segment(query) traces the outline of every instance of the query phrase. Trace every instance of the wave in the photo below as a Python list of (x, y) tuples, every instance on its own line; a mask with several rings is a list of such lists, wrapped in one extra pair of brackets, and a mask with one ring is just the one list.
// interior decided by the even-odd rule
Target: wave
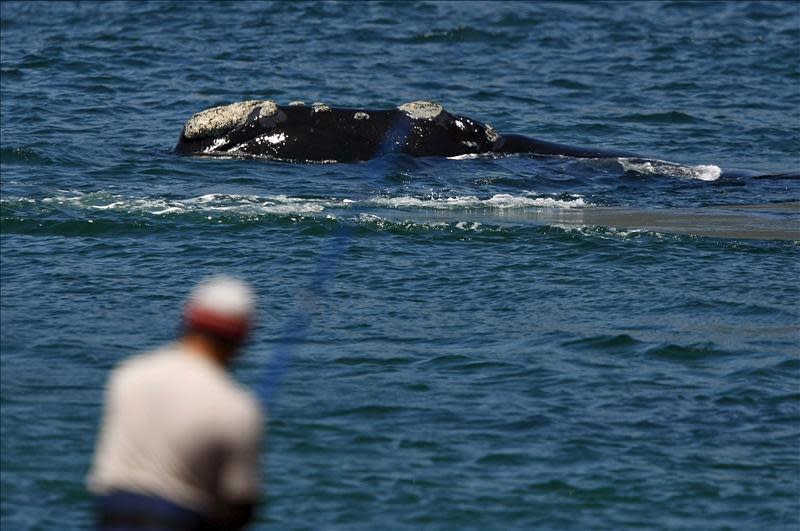
[(40, 199), (22, 198), (3, 198), (2, 203), (4, 207), (25, 203), (49, 206), (55, 209), (64, 207), (99, 212), (104, 211), (158, 216), (187, 213), (221, 213), (228, 212), (244, 214), (268, 213), (279, 214), (311, 214), (321, 212), (331, 203), (324, 200), (293, 197), (281, 195), (263, 197), (251, 195), (213, 193), (184, 199), (174, 199), (162, 197), (126, 197), (120, 194), (103, 191), (88, 193), (75, 192), (74, 195), (62, 195)]
[(370, 199), (367, 203), (395, 208), (401, 208), (408, 207), (452, 210), (459, 209), (511, 209), (536, 207), (545, 208), (583, 208), (591, 205), (585, 202), (583, 198), (578, 196), (568, 199), (560, 199), (549, 197), (516, 196), (508, 194), (496, 194), (486, 199), (481, 199), (476, 196), (462, 196), (422, 199), (410, 196), (387, 197)]
[(88, 193), (71, 191), (53, 197), (37, 198), (5, 196), (0, 199), (4, 231), (25, 230), (31, 223), (96, 222), (139, 224), (168, 227), (172, 223), (200, 223), (250, 224), (266, 221), (280, 225), (309, 222), (324, 232), (330, 227), (344, 224), (392, 232), (437, 231), (505, 232), (544, 226), (553, 233), (592, 238), (662, 238), (670, 235), (732, 239), (800, 241), (800, 231), (797, 227), (798, 203), (792, 203), (692, 208), (651, 209), (600, 206), (589, 203), (579, 196), (541, 196), (531, 193), (521, 195), (497, 194), (484, 198), (473, 196), (373, 196), (360, 198), (269, 196), (213, 193), (187, 198), (155, 197), (129, 197), (107, 191)]
[(297, 197), (282, 195), (267, 196), (213, 193), (187, 198), (153, 197), (131, 197), (108, 191), (85, 193), (77, 191), (66, 191), (60, 194), (43, 198), (3, 196), (0, 200), (4, 233), (52, 233), (62, 235), (112, 234), (167, 229), (175, 224), (207, 224), (246, 225), (265, 222), (279, 226), (298, 225), (311, 234), (324, 234), (343, 226), (354, 227), (360, 231), (396, 234), (434, 233), (443, 234), (486, 234), (507, 233), (519, 228), (518, 215), (524, 228), (531, 228), (526, 216), (534, 212), (575, 210), (589, 205), (580, 197), (544, 197), (498, 194), (485, 198), (475, 196), (415, 197), (409, 195), (356, 198), (316, 197)]
[(61, 195), (39, 199), (20, 197), (3, 197), (0, 203), (6, 209), (28, 204), (34, 204), (59, 208), (65, 207), (88, 211), (107, 211), (139, 214), (143, 213), (157, 216), (195, 212), (220, 213), (224, 212), (244, 214), (282, 214), (311, 215), (333, 210), (344, 210), (351, 211), (363, 208), (377, 207), (395, 209), (469, 210), (488, 209), (560, 208), (567, 209), (591, 206), (578, 196), (570, 196), (558, 198), (543, 196), (496, 194), (485, 199), (474, 196), (416, 197), (407, 195), (360, 198), (315, 198), (274, 195), (265, 196), (213, 193), (184, 199), (159, 197), (127, 197), (121, 194), (103, 191), (88, 193), (74, 192), (69, 195)]
[(618, 158), (617, 160), (623, 168), (624, 172), (633, 172), (645, 175), (662, 175), (682, 178), (695, 179), (705, 181), (715, 181), (721, 176), (722, 172), (721, 167), (714, 165), (701, 165), (689, 166), (656, 159), (652, 160), (629, 158)]

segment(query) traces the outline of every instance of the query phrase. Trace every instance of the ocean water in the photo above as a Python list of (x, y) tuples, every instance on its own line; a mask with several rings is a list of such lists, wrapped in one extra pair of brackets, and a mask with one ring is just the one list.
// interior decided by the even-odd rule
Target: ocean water
[[(183, 299), (195, 281), (218, 271), (239, 275), (256, 284), (261, 300), (258, 332), (236, 368), (236, 377), (252, 387), (285, 369), (271, 404), (263, 507), (252, 529), (798, 529), (800, 511), (800, 180), (754, 177), (800, 170), (800, 6), (794, 2), (420, 3), (116, 3), (1, 3), (0, 7), (1, 217), (0, 407), (3, 529), (90, 529), (92, 497), (84, 490), (108, 371), (121, 359), (174, 338)], [(360, 164), (291, 164), (272, 161), (178, 157), (171, 152), (184, 122), (201, 109), (245, 99), (322, 101), (334, 106), (385, 108), (424, 98), (508, 132), (564, 143), (627, 150), (676, 164), (611, 159), (585, 160), (524, 155), (459, 159), (388, 157)], [(310, 319), (286, 366), (275, 359), (298, 313)]]

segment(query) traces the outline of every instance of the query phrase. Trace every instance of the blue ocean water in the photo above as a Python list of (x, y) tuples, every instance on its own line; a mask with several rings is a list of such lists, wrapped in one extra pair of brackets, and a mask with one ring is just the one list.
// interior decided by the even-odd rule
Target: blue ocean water
[[(795, 203), (800, 199), (798, 179), (753, 179), (746, 175), (795, 172), (800, 168), (800, 6), (792, 2), (430, 3), (320, 3), (4, 2), (0, 4), (0, 256), (2, 260), (0, 335), (1, 520), (4, 529), (90, 529), (92, 500), (84, 488), (108, 370), (125, 357), (175, 337), (182, 300), (196, 281), (216, 271), (240, 275), (256, 284), (261, 298), (260, 327), (235, 373), (256, 388), (310, 284), (323, 278), (325, 292), (314, 300), (308, 334), (296, 347), (270, 412), (264, 508), (254, 529), (797, 529), (800, 523), (800, 243), (794, 238), (703, 237), (706, 219), (692, 219), (689, 232), (561, 222), (578, 211), (615, 207), (666, 216), (677, 210)], [(294, 164), (257, 160), (186, 158), (171, 154), (183, 123), (196, 111), (244, 99), (323, 101), (334, 106), (384, 108), (423, 98), (507, 131), (565, 143), (627, 150), (682, 164), (678, 172), (622, 161), (515, 156), (463, 159), (389, 157), (360, 164)], [(796, 207), (756, 218), (760, 224), (800, 224)], [(743, 171), (744, 177), (709, 180), (710, 167)], [(337, 257), (320, 272), (320, 259), (333, 251)]]

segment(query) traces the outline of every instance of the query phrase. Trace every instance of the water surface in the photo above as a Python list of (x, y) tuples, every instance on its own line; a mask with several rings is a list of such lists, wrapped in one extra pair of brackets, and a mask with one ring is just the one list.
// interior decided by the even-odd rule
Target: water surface
[[(212, 272), (231, 272), (255, 282), (262, 300), (259, 332), (236, 369), (237, 377), (255, 388), (308, 285), (322, 277), (326, 291), (311, 308), (310, 332), (297, 347), (272, 407), (265, 467), (267, 504), (254, 528), (303, 529), (796, 529), (800, 522), (800, 464), (798, 180), (751, 178), (756, 174), (796, 172), (800, 166), (800, 8), (792, 2), (684, 3), (156, 3), (1, 3), (0, 10), (2, 312), (0, 316), (2, 523), (10, 529), (89, 529), (92, 501), (84, 489), (108, 370), (125, 357), (175, 337), (181, 303), (193, 283)], [(503, 130), (565, 143), (625, 150), (676, 163), (686, 172), (625, 161), (514, 156), (448, 159), (391, 157), (360, 164), (300, 165), (254, 160), (183, 158), (170, 153), (185, 120), (202, 109), (245, 99), (322, 101), (339, 106), (385, 108), (425, 98)], [(740, 172), (741, 177), (709, 179), (700, 166)], [(333, 252), (337, 256), (319, 273), (320, 258)]]

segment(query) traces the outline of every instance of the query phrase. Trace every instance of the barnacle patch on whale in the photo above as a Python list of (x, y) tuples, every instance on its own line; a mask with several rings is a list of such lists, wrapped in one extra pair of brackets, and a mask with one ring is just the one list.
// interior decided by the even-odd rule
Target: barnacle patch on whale
[(444, 110), (441, 105), (435, 102), (427, 101), (414, 101), (399, 106), (398, 109), (410, 117), (415, 119), (432, 120), (438, 117)]
[(494, 143), (498, 140), (500, 136), (496, 131), (495, 129), (490, 126), (491, 125), (486, 124), (485, 127), (485, 132), (487, 140), (493, 143)]
[(184, 137), (192, 140), (216, 136), (246, 122), (247, 118), (254, 110), (259, 109), (259, 117), (269, 117), (278, 112), (278, 105), (272, 100), (248, 100), (223, 106), (214, 107), (195, 114), (189, 119), (184, 128)]

